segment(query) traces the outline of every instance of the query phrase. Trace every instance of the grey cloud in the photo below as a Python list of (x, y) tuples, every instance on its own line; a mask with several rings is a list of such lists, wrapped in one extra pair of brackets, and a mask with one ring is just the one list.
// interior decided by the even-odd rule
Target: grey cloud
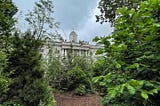
[[(70, 32), (74, 29), (77, 33), (79, 38), (79, 40), (91, 41), (94, 37), (98, 35), (99, 36), (109, 35), (111, 33), (112, 29), (110, 26), (110, 24), (106, 23), (103, 25), (100, 24), (95, 22), (96, 21), (95, 16), (99, 10), (97, 10), (97, 8), (98, 0), (53, 0), (54, 6), (54, 14), (53, 14), (56, 21), (60, 22), (61, 25), (60, 26), (59, 32), (61, 33), (64, 38), (64, 39), (68, 39), (68, 36)], [(32, 10), (35, 1), (39, 1), (37, 0), (27, 0), (29, 1), (23, 0), (21, 1), (17, 0), (13, 0), (16, 4), (18, 6), (19, 10), (23, 11), (23, 14), (25, 14), (29, 11), (27, 10)], [(28, 26), (21, 24), (26, 22), (22, 19), (21, 21), (20, 19), (20, 25), (18, 26), (24, 26), (19, 28), (22, 28), (27, 29)]]
[[(70, 29), (73, 28), (77, 29), (83, 26), (89, 15), (90, 9), (93, 9), (95, 7), (96, 1), (92, 0), (56, 0), (54, 1), (55, 7), (55, 17), (61, 24), (62, 28), (66, 29)], [(79, 24), (80, 23), (82, 24)]]
[[(96, 21), (95, 15), (100, 13), (99, 12), (99, 11), (97, 7), (98, 7), (98, 2), (97, 0), (94, 4), (94, 7), (89, 9), (88, 11), (88, 15), (82, 26), (81, 25), (78, 29), (74, 30), (77, 32), (79, 39), (80, 40), (88, 41), (91, 42), (94, 37), (97, 36), (105, 36), (110, 35), (113, 30), (114, 29), (110, 27), (110, 23), (107, 23), (101, 24), (97, 22)], [(81, 24), (81, 22), (78, 23)]]
[(86, 22), (85, 26), (81, 29), (77, 30), (78, 36), (79, 34), (79, 39), (82, 40), (88, 41), (91, 42), (94, 37), (97, 36), (106, 36), (110, 35), (113, 30), (113, 28), (111, 28), (109, 23), (102, 24), (94, 22), (94, 20)]

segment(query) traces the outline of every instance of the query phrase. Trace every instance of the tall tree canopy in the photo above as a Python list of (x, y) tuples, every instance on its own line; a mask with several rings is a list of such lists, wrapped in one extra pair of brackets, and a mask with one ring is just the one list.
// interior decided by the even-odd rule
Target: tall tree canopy
[(13, 30), (15, 22), (15, 19), (13, 17), (16, 13), (17, 12), (17, 8), (13, 3), (11, 0), (0, 0), (0, 45), (1, 43), (0, 48), (7, 49), (9, 46), (9, 39), (11, 35), (11, 31)]
[[(43, 46), (42, 37), (44, 35), (46, 26), (45, 26), (47, 22), (52, 24), (54, 23), (51, 23), (49, 18), (50, 14), (48, 11), (52, 11), (51, 2), (46, 2), (46, 0), (40, 0), (40, 2), (44, 4), (42, 5), (39, 3), (36, 4), (37, 7), (36, 7), (35, 11), (31, 12), (32, 13), (29, 18), (28, 21), (33, 19), (32, 23), (29, 24), (33, 25), (33, 26), (34, 32), (33, 30), (34, 34), (29, 31), (23, 34), (19, 33), (13, 33), (13, 31), (15, 20), (13, 17), (16, 12), (17, 12), (17, 8), (14, 5), (11, 0), (0, 0), (0, 44), (1, 42), (0, 49), (0, 104), (2, 103), (7, 106), (10, 104), (10, 105), (14, 105), (19, 106), (19, 104), (16, 105), (17, 102), (24, 105), (25, 106), (54, 106), (53, 99), (54, 98), (50, 95), (50, 91), (48, 88), (48, 84), (45, 79), (44, 74), (44, 70), (42, 66), (42, 60), (40, 50), (41, 52), (41, 47)], [(6, 48), (10, 50), (10, 51), (6, 53), (1, 50), (5, 49), (6, 52)], [(12, 83), (8, 83), (11, 79)], [(2, 64), (2, 62), (6, 63), (8, 64)], [(6, 91), (5, 93), (3, 92), (2, 94), (2, 91)], [(3, 75), (9, 75), (5, 78), (6, 76)], [(13, 46), (8, 46), (10, 44)], [(36, 21), (35, 23), (34, 21), (35, 19)], [(38, 16), (36, 17), (33, 16)], [(10, 102), (9, 104), (7, 103)]]
[(50, 92), (48, 88), (48, 83), (46, 83), (46, 81), (44, 77), (44, 72), (45, 72), (43, 67), (42, 62), (40, 50), (41, 48), (42, 42), (41, 40), (37, 40), (33, 34), (32, 36), (32, 33), (28, 31), (23, 35), (19, 35), (17, 32), (13, 40), (13, 49), (8, 59), (8, 64), (4, 71), (7, 73), (8, 72), (10, 73), (9, 78), (12, 78), (12, 83), (9, 87), (9, 89), (7, 92), (6, 98), (3, 101), (10, 100), (14, 102), (18, 101), (19, 102), (25, 106), (37, 106), (41, 104), (39, 103), (43, 103), (44, 105), (45, 106), (55, 106), (51, 103), (53, 103), (53, 99), (50, 95)]
[(11, 79), (8, 78), (6, 73), (3, 72), (4, 68), (6, 65), (7, 57), (9, 52), (7, 51), (9, 51), (11, 42), (10, 41), (11, 35), (11, 31), (13, 31), (15, 21), (16, 20), (12, 17), (16, 14), (17, 10), (16, 6), (13, 4), (11, 0), (0, 0), (0, 97), (2, 97), (2, 93), (3, 93), (8, 90), (8, 85), (9, 87), (10, 81)]
[(55, 30), (55, 28), (58, 28), (59, 23), (54, 21), (53, 15), (54, 11), (53, 10), (54, 6), (53, 8), (53, 1), (51, 0), (40, 0), (40, 1), (35, 3), (35, 6), (33, 10), (26, 15), (26, 20), (29, 24), (35, 33), (35, 35), (37, 38), (38, 39), (43, 39), (49, 37), (47, 38), (54, 39), (58, 35)]
[(141, 1), (146, 1), (144, 0), (100, 0), (98, 8), (100, 9), (101, 13), (100, 15), (96, 15), (97, 19), (97, 21), (100, 21), (101, 23), (106, 22), (112, 22), (110, 23), (114, 24), (115, 20), (118, 15), (116, 12), (116, 10), (124, 6), (125, 7), (129, 8), (127, 9), (133, 9), (131, 8), (138, 9), (138, 7)]
[(9, 0), (0, 0), (0, 33), (1, 35), (11, 31), (13, 27), (15, 21), (13, 17), (17, 11), (17, 9), (15, 5)]
[(103, 76), (99, 76), (94, 79), (95, 82), (100, 81), (100, 85), (104, 87), (105, 90), (104, 93), (105, 96), (103, 100), (104, 106), (111, 104), (118, 104), (118, 106), (130, 106), (128, 105), (137, 106), (152, 106), (150, 105), (158, 106), (160, 102), (160, 72), (159, 74), (160, 68), (160, 41), (159, 43), (160, 35), (160, 0), (146, 0), (148, 1), (141, 2), (138, 8), (134, 9), (134, 8), (131, 9), (127, 7), (118, 8), (117, 13), (119, 16), (116, 20), (114, 25), (116, 30), (110, 36), (106, 36), (101, 38), (95, 38), (95, 40), (104, 45), (104, 48), (98, 51), (97, 53), (101, 54), (105, 53), (107, 67), (105, 71), (109, 72)]

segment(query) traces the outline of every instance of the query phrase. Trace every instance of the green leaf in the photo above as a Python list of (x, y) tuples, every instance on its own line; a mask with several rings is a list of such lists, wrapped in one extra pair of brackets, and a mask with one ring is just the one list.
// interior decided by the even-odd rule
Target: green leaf
[(139, 65), (138, 63), (134, 63), (133, 65), (136, 69), (137, 67), (138, 69)]
[(112, 75), (113, 74), (109, 73), (108, 74), (104, 76), (104, 81), (106, 81), (110, 79)]
[(121, 65), (125, 65), (126, 63), (125, 62), (120, 60), (120, 61), (117, 62)]
[(146, 92), (142, 91), (141, 94), (141, 95), (146, 101), (148, 98), (148, 94)]
[(102, 76), (98, 76), (96, 77), (95, 77), (91, 80), (95, 83), (97, 83), (101, 78), (102, 80)]
[(116, 62), (115, 65), (115, 66), (117, 69), (121, 68), (121, 65), (120, 64)]
[(111, 98), (115, 98), (117, 94), (117, 91), (116, 93), (115, 89), (110, 88), (109, 90), (108, 88), (108, 96)]
[(103, 49), (101, 48), (99, 48), (96, 52), (96, 54), (102, 54), (103, 53)]
[(121, 45), (118, 45), (118, 50), (123, 51), (121, 50), (126, 50), (127, 49), (127, 45), (123, 44), (119, 44)]
[(158, 93), (158, 90), (157, 89), (153, 89), (152, 92), (154, 93)]
[(127, 68), (131, 69), (138, 68), (139, 68), (139, 64), (137, 63), (135, 63), (133, 64)]
[(97, 35), (95, 38), (94, 37), (92, 41), (96, 42), (100, 40), (100, 39)]
[(107, 84), (103, 82), (100, 82), (99, 85), (101, 86), (105, 86)]
[(126, 86), (128, 90), (130, 93), (131, 94), (135, 94), (136, 90), (134, 89), (135, 88), (130, 85), (128, 83)]
[(124, 87), (126, 85), (122, 84), (119, 88), (119, 92), (122, 93), (123, 93)]

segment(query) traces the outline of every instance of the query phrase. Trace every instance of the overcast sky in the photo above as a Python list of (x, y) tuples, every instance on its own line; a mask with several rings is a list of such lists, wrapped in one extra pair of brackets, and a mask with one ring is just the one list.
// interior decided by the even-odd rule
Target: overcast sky
[[(99, 13), (99, 12), (98, 8), (97, 10), (98, 2), (97, 0), (55, 0), (53, 1), (54, 5), (54, 17), (56, 20), (56, 21), (60, 22), (60, 27), (59, 31), (65, 39), (68, 39), (69, 34), (73, 29), (78, 35), (79, 40), (90, 41), (96, 36), (101, 36), (108, 35), (111, 33), (112, 29), (109, 23), (102, 24), (98, 23), (96, 23), (96, 20), (95, 15)], [(23, 15), (24, 14), (28, 13), (29, 9), (31, 11), (34, 5), (34, 2), (39, 0), (13, 0), (17, 6), (20, 12), (21, 10)], [(26, 25), (22, 20), (19, 25), (19, 27), (26, 29), (27, 26)], [(22, 17), (21, 19), (23, 20), (24, 18)]]

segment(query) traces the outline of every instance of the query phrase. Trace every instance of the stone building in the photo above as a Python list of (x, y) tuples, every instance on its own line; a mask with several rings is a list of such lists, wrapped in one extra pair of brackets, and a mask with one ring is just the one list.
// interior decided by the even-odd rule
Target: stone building
[[(49, 43), (51, 48), (53, 48), (52, 50), (54, 51), (54, 55), (58, 55), (63, 58), (67, 58), (69, 54), (73, 55), (74, 56), (81, 56), (83, 55), (92, 57), (92, 59), (96, 59), (96, 55), (95, 54), (97, 49), (101, 47), (97, 45), (92, 45), (88, 43), (90, 42), (82, 41), (78, 41), (78, 36), (75, 31), (72, 31), (69, 36), (69, 41), (57, 41), (51, 42)], [(48, 56), (47, 55), (48, 51), (49, 52), (47, 48), (44, 48), (44, 55)]]

